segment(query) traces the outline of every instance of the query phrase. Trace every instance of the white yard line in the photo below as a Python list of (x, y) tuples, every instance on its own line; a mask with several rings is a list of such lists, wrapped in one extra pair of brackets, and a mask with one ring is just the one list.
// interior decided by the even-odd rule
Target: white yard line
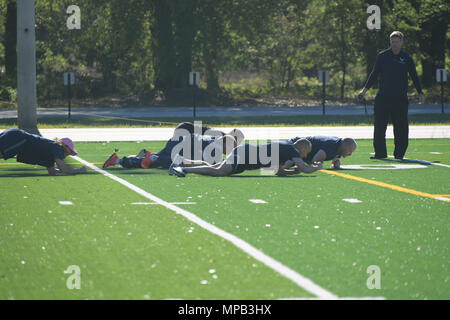
[(267, 204), (267, 202), (263, 200), (259, 199), (249, 199), (249, 201), (255, 204)]
[[(160, 205), (159, 203), (151, 202), (133, 202), (132, 205)], [(192, 205), (197, 203), (195, 202), (171, 202), (171, 204), (178, 205)]]
[(97, 167), (77, 156), (71, 157), (95, 171), (123, 185), (144, 197), (163, 206), (172, 211), (183, 216), (192, 222), (198, 225), (208, 231), (228, 241), (257, 260), (263, 263), (270, 268), (292, 281), (300, 287), (322, 299), (339, 299), (336, 295), (318, 285), (309, 279), (300, 274), (267, 255), (262, 252), (243, 240), (203, 220), (194, 214), (176, 206), (157, 197), (132, 184), (125, 180)]
[(439, 166), (443, 167), (450, 168), (450, 165), (443, 164), (439, 163), (431, 163), (432, 165)]
[[(405, 158), (402, 160), (410, 162), (414, 162), (428, 165), (432, 165), (444, 167), (450, 168), (450, 165), (443, 164), (434, 162), (430, 162), (425, 160), (422, 160), (412, 159)], [(395, 158), (392, 156), (387, 156), (390, 158)]]
[(347, 199), (342, 199), (343, 201), (351, 203), (361, 203), (363, 202), (359, 200), (354, 198), (351, 198)]

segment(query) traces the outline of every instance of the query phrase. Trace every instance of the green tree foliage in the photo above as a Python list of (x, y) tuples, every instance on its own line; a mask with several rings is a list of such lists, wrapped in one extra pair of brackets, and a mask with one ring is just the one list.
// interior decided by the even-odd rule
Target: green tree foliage
[(4, 56), (6, 83), (13, 87), (17, 78), (17, 54), (15, 49), (17, 41), (17, 6), (15, 0), (7, 0), (6, 3), (5, 25), (4, 48)]
[(445, 68), (445, 52), (448, 51), (448, 37), (447, 35), (449, 24), (450, 3), (445, 0), (436, 0), (432, 1), (420, 1), (419, 13), (420, 11), (419, 20), (420, 40), (421, 60), (423, 73), (422, 77), (423, 83), (427, 87), (432, 85), (434, 81), (435, 68)]
[[(265, 80), (264, 90), (289, 90), (305, 95), (304, 85), (319, 85), (316, 80), (318, 69), (331, 69), (332, 82), (330, 86), (341, 99), (351, 96), (356, 88), (361, 86), (372, 69), (377, 53), (389, 46), (389, 34), (394, 30), (401, 30), (406, 36), (405, 50), (414, 56), (425, 87), (433, 86), (435, 69), (446, 65), (449, 56), (448, 23), (449, 2), (445, 0), (248, 0), (89, 0), (36, 0), (38, 94), (40, 101), (61, 99), (63, 95), (62, 74), (67, 71), (75, 71), (77, 79), (75, 97), (91, 99), (105, 96), (138, 97), (151, 97), (156, 91), (168, 95), (174, 91), (187, 93), (189, 71), (200, 71), (204, 89), (219, 94), (222, 90), (224, 75), (246, 73)], [(15, 0), (0, 0), (0, 62), (1, 68), (0, 93), (9, 92), (15, 88)], [(378, 5), (381, 9), (381, 30), (368, 30), (365, 23), (369, 15), (366, 10), (369, 5)], [(74, 3), (81, 8), (81, 30), (69, 30), (66, 25), (69, 14), (65, 11)]]

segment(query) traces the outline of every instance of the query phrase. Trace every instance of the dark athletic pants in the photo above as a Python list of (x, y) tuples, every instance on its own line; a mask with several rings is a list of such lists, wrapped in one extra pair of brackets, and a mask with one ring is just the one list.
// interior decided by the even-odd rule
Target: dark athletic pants
[[(169, 168), (172, 163), (171, 155), (173, 148), (183, 140), (180, 137), (179, 139), (171, 139), (167, 142), (165, 147), (155, 155), (158, 155), (158, 159), (152, 163), (152, 168), (160, 166), (164, 168)], [(141, 168), (141, 164), (145, 157), (128, 156), (123, 158), (121, 163), (122, 167), (127, 168)]]
[(408, 101), (407, 97), (389, 97), (377, 96), (375, 100), (374, 111), (374, 133), (373, 144), (375, 152), (375, 157), (383, 158), (387, 156), (386, 143), (385, 139), (386, 131), (389, 120), (392, 120), (394, 135), (394, 142), (395, 146), (394, 153), (394, 158), (403, 158), (406, 152), (408, 145), (409, 128), (408, 123)]

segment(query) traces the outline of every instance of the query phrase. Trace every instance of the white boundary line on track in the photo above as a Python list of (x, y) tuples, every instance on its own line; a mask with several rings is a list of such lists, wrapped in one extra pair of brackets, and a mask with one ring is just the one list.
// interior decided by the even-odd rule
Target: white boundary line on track
[[(413, 159), (404, 158), (403, 160), (405, 161), (419, 163), (428, 165), (432, 165), (444, 167), (450, 168), (450, 165), (433, 162), (430, 162), (425, 160), (421, 160)], [(395, 158), (392, 156), (387, 156), (390, 158)]]
[(228, 241), (257, 260), (263, 263), (270, 268), (293, 282), (310, 293), (314, 294), (320, 299), (338, 299), (338, 296), (323, 288), (316, 284), (312, 281), (267, 255), (262, 252), (243, 240), (205, 221), (194, 214), (176, 206), (157, 197), (130, 183), (129, 182), (95, 166), (77, 156), (73, 156), (71, 157), (84, 165), (101, 174), (116, 181), (146, 198), (151, 200), (184, 217), (208, 231)]

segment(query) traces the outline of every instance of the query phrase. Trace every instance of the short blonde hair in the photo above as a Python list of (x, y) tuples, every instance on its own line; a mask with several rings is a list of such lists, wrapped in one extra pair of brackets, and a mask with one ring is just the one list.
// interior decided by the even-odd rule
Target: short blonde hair
[(53, 141), (55, 141), (62, 149), (63, 147), (64, 152), (68, 154), (70, 154), (73, 152), (58, 138), (54, 138)]
[(396, 37), (400, 39), (401, 40), (405, 39), (404, 38), (404, 36), (402, 32), (398, 31), (393, 31), (390, 35), (390, 39), (393, 39), (391, 38)]

